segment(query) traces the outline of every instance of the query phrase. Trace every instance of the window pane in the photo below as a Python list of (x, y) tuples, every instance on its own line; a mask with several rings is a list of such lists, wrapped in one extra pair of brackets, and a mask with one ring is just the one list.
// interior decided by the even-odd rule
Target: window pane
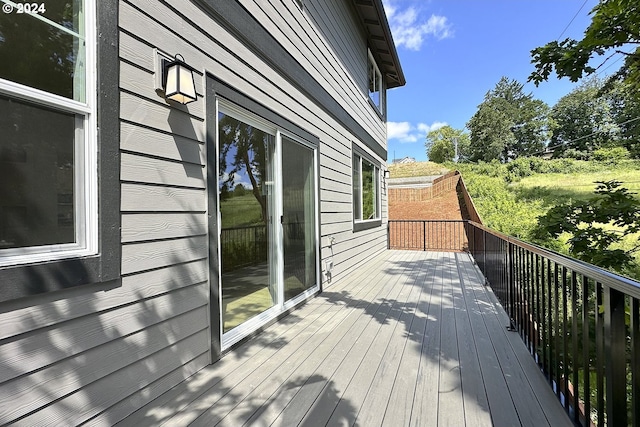
[(282, 141), (283, 165), (282, 169), (283, 201), (283, 229), (284, 271), (284, 286), (285, 300), (288, 300), (315, 286), (316, 282), (315, 191), (314, 160), (314, 151), (288, 139), (283, 136)]
[(374, 196), (373, 204), (374, 216), (376, 219), (380, 218), (380, 213), (378, 209), (379, 203), (379, 197), (380, 193), (379, 184), (379, 169), (376, 167), (374, 170), (373, 180)]
[(363, 211), (362, 220), (374, 219), (376, 212), (375, 213), (376, 198), (374, 180), (375, 173), (374, 172), (374, 166), (370, 163), (364, 160), (362, 162), (362, 213)]
[(220, 245), (222, 270), (221, 280), (223, 311), (222, 315), (223, 329), (225, 333), (274, 306), (277, 302), (275, 250), (274, 221), (273, 156), (275, 137), (231, 116), (219, 113), (218, 119), (219, 131), (219, 191), (221, 223)]
[(354, 219), (358, 220), (362, 219), (361, 198), (360, 166), (360, 157), (355, 155), (353, 157), (353, 163), (352, 167), (353, 171), (352, 185), (353, 191), (353, 201)]
[(381, 75), (376, 66), (372, 58), (370, 56), (369, 61), (369, 96), (375, 105), (380, 109), (381, 103), (381, 86), (382, 82), (381, 79)]
[[(46, 13), (37, 16), (46, 17), (44, 21), (29, 13), (0, 13), (0, 59), (0, 78), (9, 80), (82, 102), (85, 101), (85, 69), (84, 15), (82, 1), (58, 1), (46, 3)], [(67, 31), (54, 26), (52, 22), (64, 27)]]
[(58, 112), (32, 104), (0, 96), (0, 190), (0, 249), (27, 247), (75, 242), (74, 195), (74, 150), (76, 127), (76, 115)]

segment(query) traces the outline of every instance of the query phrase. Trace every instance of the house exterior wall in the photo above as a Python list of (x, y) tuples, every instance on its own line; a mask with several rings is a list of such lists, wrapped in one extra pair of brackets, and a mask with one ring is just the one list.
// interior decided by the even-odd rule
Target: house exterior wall
[[(121, 286), (106, 291), (90, 286), (50, 293), (0, 304), (0, 424), (37, 425), (113, 424), (208, 364), (215, 357), (211, 354), (209, 256), (208, 216), (207, 183), (206, 144), (209, 123), (205, 93), (205, 72), (210, 74), (319, 139), (321, 260), (323, 288), (331, 286), (324, 268), (332, 260), (331, 278), (335, 279), (386, 247), (386, 189), (381, 185), (382, 225), (362, 231), (353, 232), (351, 170), (352, 143), (383, 167), (386, 160), (386, 125), (367, 99), (367, 42), (350, 3), (339, 0), (305, 0), (302, 11), (295, 0), (188, 1), (122, 0), (118, 3), (120, 99), (120, 128), (100, 131), (120, 133), (121, 231)], [(155, 93), (156, 49), (168, 55), (180, 53), (195, 70), (199, 100), (186, 106), (170, 106)], [(284, 50), (299, 66), (291, 71), (276, 68), (268, 52), (255, 45), (265, 32), (279, 43), (272, 55), (280, 59)], [(260, 27), (234, 28), (237, 22), (252, 22)], [(233, 20), (219, 14), (226, 9), (235, 16)]]

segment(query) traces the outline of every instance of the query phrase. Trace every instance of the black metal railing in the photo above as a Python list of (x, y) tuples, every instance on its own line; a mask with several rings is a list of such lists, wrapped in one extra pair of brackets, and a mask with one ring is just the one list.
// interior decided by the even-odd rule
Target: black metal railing
[(466, 251), (468, 247), (465, 229), (465, 225), (466, 221), (460, 220), (388, 220), (388, 249), (430, 250), (451, 251)]
[(221, 229), (220, 240), (222, 252), (222, 272), (225, 273), (244, 267), (266, 262), (268, 252), (268, 238), (266, 225), (249, 226), (224, 228)]
[[(265, 224), (258, 225), (221, 228), (220, 239), (222, 254), (222, 272), (225, 273), (244, 267), (256, 265), (266, 262), (268, 256), (269, 240), (268, 230)], [(305, 238), (305, 223), (301, 222), (290, 222), (282, 224), (285, 240), (291, 245), (293, 241), (303, 242)]]
[(511, 327), (519, 333), (569, 415), (578, 426), (615, 426), (640, 425), (640, 283), (606, 271), (594, 266), (518, 240), (494, 231), (474, 222), (465, 224), (469, 251), (511, 319)]

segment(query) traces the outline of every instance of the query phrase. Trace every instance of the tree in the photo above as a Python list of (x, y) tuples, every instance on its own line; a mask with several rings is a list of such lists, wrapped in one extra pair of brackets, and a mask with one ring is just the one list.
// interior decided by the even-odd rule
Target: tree
[[(618, 181), (599, 181), (595, 191), (596, 196), (586, 201), (569, 203), (553, 207), (543, 216), (538, 219), (538, 227), (535, 233), (536, 238), (544, 240), (550, 238), (554, 239), (564, 232), (570, 233), (569, 246), (569, 251), (574, 257), (604, 268), (609, 268), (620, 271), (633, 266), (635, 262), (633, 254), (640, 249), (640, 244), (626, 250), (612, 247), (627, 236), (640, 232), (640, 202)], [(616, 229), (604, 228), (612, 224)]]
[(629, 151), (632, 157), (640, 158), (640, 92), (631, 88), (626, 82), (615, 82), (608, 93), (611, 104), (611, 113), (618, 127), (618, 144)]
[[(5, 59), (0, 62), (0, 77), (69, 98), (74, 100), (74, 76), (77, 72), (77, 68), (82, 61), (78, 58), (77, 41), (52, 25), (44, 25), (39, 19), (22, 18), (20, 14), (14, 13), (0, 13), (0, 58)], [(46, 18), (66, 28), (74, 30), (74, 22), (78, 21), (79, 8), (73, 6), (74, 2), (48, 2), (46, 6)]]
[(524, 94), (522, 83), (502, 77), (493, 90), (487, 92), (483, 102), (478, 106), (478, 110), (466, 125), (471, 130), (469, 156), (471, 161), (479, 160), (488, 161), (497, 159), (503, 162), (525, 155), (529, 155), (542, 151), (549, 136), (549, 132), (552, 127), (549, 117), (549, 108), (544, 102), (534, 99), (532, 94)]
[(571, 92), (560, 99), (551, 111), (551, 116), (556, 125), (552, 135), (550, 145), (554, 150), (555, 156), (561, 156), (569, 149), (574, 153), (579, 153), (586, 158), (595, 150), (605, 147), (615, 146), (619, 130), (614, 119), (611, 106), (610, 98), (601, 93), (603, 82), (596, 79), (589, 79)]
[(448, 126), (431, 131), (427, 135), (425, 144), (429, 160), (437, 163), (441, 163), (454, 160), (455, 154), (455, 148), (456, 142), (458, 147), (458, 159), (466, 159), (470, 143), (469, 134), (462, 130), (458, 130)]
[[(529, 77), (529, 81), (533, 81), (537, 85), (541, 82), (547, 80), (553, 70), (559, 78), (568, 77), (571, 81), (576, 82), (585, 75), (592, 74), (615, 54), (622, 54), (625, 58), (624, 63), (612, 79), (623, 81), (637, 89), (640, 88), (640, 24), (640, 10), (637, 0), (601, 0), (590, 13), (592, 17), (591, 23), (584, 33), (584, 37), (579, 41), (568, 38), (560, 42), (554, 41), (531, 51), (532, 62), (535, 66), (535, 70)], [(589, 61), (596, 56), (600, 57), (605, 54), (609, 56), (596, 67), (589, 65)]]
[(233, 184), (237, 174), (245, 173), (251, 183), (251, 191), (261, 207), (261, 219), (266, 222), (267, 218), (267, 201), (263, 191), (267, 175), (267, 159), (273, 143), (271, 135), (230, 116), (226, 115), (219, 120), (219, 173), (221, 188), (225, 188), (228, 194), (230, 186), (236, 188)]
[(509, 147), (515, 146), (515, 139), (511, 130), (514, 124), (508, 112), (509, 109), (504, 100), (498, 99), (485, 98), (485, 101), (479, 105), (478, 110), (466, 125), (471, 130), (470, 140), (469, 157), (471, 161), (477, 161), (481, 160), (486, 162), (496, 159), (505, 162), (509, 156)]
[(234, 195), (234, 197), (241, 197), (245, 195), (246, 194), (246, 190), (243, 184), (241, 183), (239, 183), (235, 185), (233, 193)]

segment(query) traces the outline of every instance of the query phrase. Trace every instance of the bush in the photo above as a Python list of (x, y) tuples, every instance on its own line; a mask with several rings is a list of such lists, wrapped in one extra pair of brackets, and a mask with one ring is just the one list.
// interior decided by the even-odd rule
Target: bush
[(581, 151), (576, 149), (571, 148), (566, 150), (562, 153), (563, 158), (567, 158), (579, 160), (588, 160), (589, 158), (589, 153), (585, 151)]
[(592, 155), (593, 160), (614, 164), (619, 162), (630, 158), (630, 153), (626, 148), (622, 147), (613, 147), (611, 148), (601, 148), (593, 152)]
[(487, 177), (474, 172), (463, 173), (463, 177), (471, 195), (485, 225), (496, 230), (521, 239), (528, 239), (537, 221), (537, 217), (541, 214), (542, 205), (540, 201), (528, 201), (518, 200), (516, 194), (508, 189), (504, 177)]
[(509, 174), (507, 176), (511, 176), (517, 178), (521, 178), (533, 175), (532, 166), (530, 162), (531, 158), (525, 157), (520, 157), (511, 162), (506, 165), (506, 168)]

